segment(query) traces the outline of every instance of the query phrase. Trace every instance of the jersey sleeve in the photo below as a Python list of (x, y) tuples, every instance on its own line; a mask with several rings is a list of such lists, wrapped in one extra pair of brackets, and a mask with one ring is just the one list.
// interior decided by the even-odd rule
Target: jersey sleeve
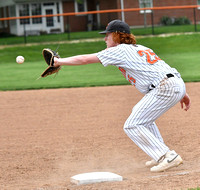
[(96, 55), (99, 59), (103, 66), (105, 66), (105, 67), (109, 65), (122, 66), (124, 63), (124, 59), (125, 61), (124, 56), (123, 49), (119, 47), (121, 46), (119, 45), (115, 47), (111, 47), (101, 51), (97, 53), (96, 54)]

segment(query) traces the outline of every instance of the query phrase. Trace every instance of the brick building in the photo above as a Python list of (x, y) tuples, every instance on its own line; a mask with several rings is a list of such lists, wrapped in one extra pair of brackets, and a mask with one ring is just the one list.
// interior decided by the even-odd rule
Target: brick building
[[(151, 25), (151, 15), (152, 11), (147, 9), (144, 13), (144, 11), (140, 11), (124, 12), (124, 16), (120, 13), (101, 14), (101, 23), (102, 25), (106, 25), (106, 23), (113, 19), (119, 18), (125, 21), (131, 26), (144, 26), (144, 24)], [(200, 0), (123, 0), (123, 5), (124, 9), (133, 8), (139, 8), (158, 7), (175, 6), (196, 5), (200, 5)], [(172, 10), (169, 9), (165, 10), (153, 10), (153, 17), (155, 26), (160, 24), (160, 20), (163, 16), (167, 16), (176, 18), (181, 17), (187, 17), (193, 24), (194, 22), (194, 10), (192, 9), (176, 9)], [(101, 10), (108, 9), (119, 9), (122, 7), (121, 4), (121, 0), (115, 1), (117, 0), (111, 0), (107, 1), (99, 1), (101, 2), (100, 7)], [(200, 6), (199, 8), (195, 10), (197, 22), (200, 23)]]
[[(115, 19), (121, 19), (127, 22), (130, 26), (137, 27), (151, 24), (152, 14), (153, 16), (155, 26), (160, 24), (160, 20), (163, 16), (167, 16), (175, 18), (186, 16), (193, 24), (194, 20), (194, 9), (189, 9), (157, 10), (153, 10), (153, 15), (151, 9), (128, 12), (107, 13), (84, 15), (69, 16), (47, 17), (37, 18), (21, 19), (5, 21), (0, 21), (0, 31), (17, 35), (24, 35), (24, 31), (28, 35), (38, 35), (42, 32), (51, 33), (65, 32), (69, 30), (72, 32), (75, 31), (83, 31), (99, 29), (106, 26), (109, 21)], [(0, 1), (0, 18), (7, 17), (26, 16), (39, 15), (58, 14), (76, 12), (80, 12), (100, 10), (135, 8), (140, 8), (172, 6), (197, 5), (200, 5), (200, 0), (106, 0), (38, 0), (8, 0), (4, 1)], [(195, 11), (197, 23), (200, 23), (200, 8), (196, 8)]]

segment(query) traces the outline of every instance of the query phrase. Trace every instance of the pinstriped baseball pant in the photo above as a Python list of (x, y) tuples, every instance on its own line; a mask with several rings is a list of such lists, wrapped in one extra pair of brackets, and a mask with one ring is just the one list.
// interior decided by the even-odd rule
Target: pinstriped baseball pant
[(180, 77), (175, 76), (170, 78), (164, 78), (156, 88), (152, 90), (148, 93), (133, 107), (131, 115), (129, 116), (124, 125), (124, 130), (125, 132), (133, 142), (147, 154), (152, 158), (157, 161), (165, 154), (169, 151), (169, 149), (166, 144), (165, 144), (157, 126), (156, 127), (155, 120), (157, 119), (168, 110), (176, 104), (182, 99), (185, 94), (185, 85), (183, 81)]

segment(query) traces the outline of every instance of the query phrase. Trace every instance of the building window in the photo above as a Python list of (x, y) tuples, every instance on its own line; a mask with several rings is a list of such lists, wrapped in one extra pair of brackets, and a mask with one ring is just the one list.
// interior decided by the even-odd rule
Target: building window
[[(54, 25), (54, 17), (46, 17), (46, 23), (47, 27), (53, 27)], [(53, 10), (51, 9), (46, 9), (45, 13), (46, 11), (46, 15), (52, 15), (53, 14)]]
[[(9, 16), (11, 17), (15, 17), (16, 15), (16, 9), (14, 4), (13, 6), (9, 6)], [(16, 26), (17, 20), (11, 20), (9, 21), (10, 25), (11, 26)]]
[[(200, 0), (197, 0), (197, 5), (200, 5)], [(200, 7), (197, 8), (200, 9)]]
[[(29, 4), (22, 4), (20, 5), (19, 6), (19, 16), (29, 16), (30, 15), (29, 12)], [(20, 19), (20, 24), (23, 24), (21, 25), (26, 24), (30, 24), (30, 19), (28, 18), (26, 19)]]
[[(31, 7), (32, 16), (37, 15), (41, 15), (42, 13), (41, 8), (41, 4), (32, 4)], [(35, 24), (42, 23), (42, 18), (41, 17), (39, 18), (32, 18), (32, 23)]]
[[(153, 0), (139, 0), (139, 6), (140, 8), (144, 8), (153, 7)], [(140, 10), (140, 13), (151, 13), (151, 10)]]
[[(0, 8), (0, 18), (6, 18), (7, 16), (7, 7), (4, 7)], [(8, 26), (8, 21), (6, 20), (2, 21), (0, 21), (0, 28), (7, 28)]]
[(87, 1), (85, 0), (75, 0), (75, 12), (86, 12), (87, 10)]

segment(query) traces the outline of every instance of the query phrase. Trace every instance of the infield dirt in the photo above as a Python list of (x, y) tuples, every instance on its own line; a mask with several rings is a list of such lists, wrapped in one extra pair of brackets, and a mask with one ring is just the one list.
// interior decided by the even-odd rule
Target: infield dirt
[[(123, 86), (79, 88), (39, 90), (19, 91), (10, 91), (0, 92), (0, 165), (0, 190), (89, 190), (131, 190), (180, 189), (195, 188), (200, 186), (200, 128), (199, 124), (200, 108), (200, 83), (186, 83), (187, 91), (190, 96), (192, 101), (192, 105), (190, 110), (186, 112), (182, 110), (178, 104), (157, 120), (157, 124), (166, 143), (171, 149), (175, 149), (184, 159), (184, 164), (178, 167), (162, 173), (152, 173), (143, 164), (150, 158), (138, 148), (126, 135), (123, 130), (123, 125), (130, 113), (132, 108), (143, 96), (133, 86)], [(77, 174), (97, 171), (106, 171), (115, 173), (124, 176), (123, 182), (109, 182), (77, 186), (70, 183), (70, 177)]]

